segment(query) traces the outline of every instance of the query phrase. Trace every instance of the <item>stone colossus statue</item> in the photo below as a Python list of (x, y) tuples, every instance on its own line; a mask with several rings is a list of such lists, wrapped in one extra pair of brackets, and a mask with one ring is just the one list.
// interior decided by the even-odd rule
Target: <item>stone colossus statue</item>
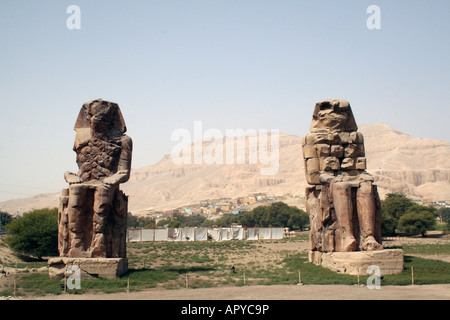
[(69, 188), (64, 190), (60, 201), (59, 216), (59, 248), (60, 256), (73, 257), (126, 257), (126, 234), (127, 198), (119, 188), (119, 184), (127, 181), (130, 176), (132, 149), (132, 139), (125, 135), (126, 129), (125, 123), (118, 105), (112, 102), (97, 99), (84, 104), (79, 113), (75, 126), (76, 135), (74, 149), (77, 155), (78, 173), (65, 172), (64, 177), (69, 184)]
[(303, 137), (303, 153), (305, 164), (305, 173), (307, 182), (312, 186), (306, 189), (306, 202), (311, 224), (311, 250), (324, 252), (345, 251), (359, 251), (382, 250), (381, 239), (381, 219), (380, 202), (376, 186), (373, 183), (374, 179), (366, 170), (366, 162), (363, 135), (359, 132), (349, 103), (344, 100), (333, 99), (321, 101), (317, 103), (314, 110), (310, 133)]

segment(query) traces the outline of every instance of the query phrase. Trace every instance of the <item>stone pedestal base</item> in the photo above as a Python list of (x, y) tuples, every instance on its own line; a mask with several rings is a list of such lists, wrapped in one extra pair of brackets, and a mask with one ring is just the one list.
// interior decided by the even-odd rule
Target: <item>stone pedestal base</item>
[(128, 262), (127, 258), (82, 258), (60, 257), (55, 258), (51, 258), (48, 260), (49, 274), (50, 278), (55, 279), (61, 279), (63, 278), (68, 266), (74, 265), (80, 267), (81, 278), (99, 277), (102, 278), (114, 279), (127, 273), (128, 269)]
[(329, 269), (335, 272), (352, 275), (366, 275), (367, 268), (372, 265), (378, 266), (382, 275), (401, 273), (403, 271), (404, 261), (403, 251), (400, 249), (386, 249), (388, 250), (370, 251), (340, 252), (329, 252), (309, 251), (309, 261), (315, 264)]

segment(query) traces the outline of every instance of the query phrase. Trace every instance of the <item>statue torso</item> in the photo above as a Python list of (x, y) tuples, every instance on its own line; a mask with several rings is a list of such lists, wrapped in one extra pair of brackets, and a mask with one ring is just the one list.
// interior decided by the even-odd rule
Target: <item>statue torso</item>
[(117, 172), (122, 147), (121, 138), (112, 138), (107, 141), (94, 137), (92, 137), (84, 143), (75, 148), (77, 155), (77, 163), (79, 168), (79, 172), (78, 174), (82, 180), (87, 182), (92, 181), (101, 181), (105, 178), (108, 177)]

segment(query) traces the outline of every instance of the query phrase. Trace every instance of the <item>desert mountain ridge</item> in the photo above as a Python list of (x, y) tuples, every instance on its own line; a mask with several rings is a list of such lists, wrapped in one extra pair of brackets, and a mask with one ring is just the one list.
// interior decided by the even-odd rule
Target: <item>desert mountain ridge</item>
[[(168, 210), (197, 203), (204, 200), (241, 197), (249, 194), (264, 193), (268, 196), (298, 199), (294, 203), (301, 207), (307, 185), (304, 174), (301, 137), (279, 133), (279, 159), (277, 173), (270, 175), (261, 175), (262, 170), (271, 164), (250, 163), (248, 152), (248, 145), (238, 145), (234, 139), (223, 143), (223, 149), (228, 151), (226, 143), (234, 143), (235, 156), (240, 153), (245, 156), (246, 161), (240, 165), (236, 159), (229, 164), (207, 164), (203, 162), (196, 164), (175, 164), (171, 155), (166, 155), (156, 164), (132, 170), (130, 180), (120, 186), (129, 197), (129, 211), (136, 214), (150, 210)], [(382, 200), (388, 192), (401, 192), (411, 197), (431, 201), (441, 201), (450, 200), (450, 142), (423, 138), (415, 138), (392, 128), (383, 122), (369, 125), (359, 125), (359, 131), (364, 135), (368, 172), (373, 175)], [(33, 209), (58, 206), (59, 193), (38, 195), (31, 197), (0, 202), (0, 210), (13, 214), (26, 212)], [(215, 148), (216, 141), (202, 143), (201, 151), (205, 152), (206, 148)]]

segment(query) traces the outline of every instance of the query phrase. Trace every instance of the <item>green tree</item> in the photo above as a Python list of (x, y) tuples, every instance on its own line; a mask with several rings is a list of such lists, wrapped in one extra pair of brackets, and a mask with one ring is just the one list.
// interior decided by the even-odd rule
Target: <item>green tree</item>
[(203, 216), (199, 214), (195, 215), (186, 215), (178, 213), (174, 213), (172, 218), (169, 219), (168, 223), (168, 227), (171, 228), (195, 227), (198, 227), (203, 226), (207, 219)]
[(398, 229), (402, 232), (409, 235), (420, 234), (424, 237), (427, 231), (432, 229), (435, 225), (436, 221), (436, 209), (431, 207), (427, 207), (418, 205), (414, 205), (408, 209), (406, 213), (400, 217), (398, 225)]
[(166, 218), (167, 219), (162, 219), (158, 221), (156, 225), (157, 227), (162, 228), (166, 227), (170, 221), (170, 219)]
[(53, 209), (46, 209), (34, 210), (26, 213), (14, 220), (6, 226), (8, 233), (8, 235), (5, 240), (12, 250), (16, 252), (37, 257), (40, 259), (44, 256), (54, 256), (58, 255), (58, 250), (57, 246), (58, 242), (58, 227), (57, 220), (58, 212), (57, 207)]
[(230, 227), (232, 224), (237, 223), (241, 223), (237, 221), (239, 216), (244, 214), (245, 213), (240, 213), (242, 214), (236, 215), (237, 214), (225, 215), (217, 220), (216, 219), (214, 224), (220, 227)]
[(291, 216), (297, 208), (290, 206), (282, 202), (276, 202), (271, 204), (268, 208), (266, 215), (266, 219), (269, 227), (286, 227)]
[(237, 216), (239, 223), (246, 227), (267, 227), (268, 225), (267, 219), (264, 218), (269, 210), (269, 206), (258, 206), (251, 210)]
[(442, 208), (438, 209), (436, 213), (440, 217), (441, 221), (445, 224), (443, 229), (447, 234), (450, 230), (450, 208), (446, 207), (447, 208)]
[(149, 229), (156, 228), (156, 222), (154, 218), (149, 217), (145, 217), (135, 216), (130, 213), (128, 213), (127, 220), (127, 227), (130, 228), (142, 228)]
[(396, 219), (388, 213), (383, 212), (382, 215), (382, 222), (381, 231), (383, 236), (391, 236), (396, 234), (396, 231), (398, 223), (398, 219)]
[(436, 211), (437, 215), (441, 218), (442, 222), (447, 223), (449, 223), (450, 221), (450, 208), (441, 208)]
[(303, 229), (309, 224), (309, 216), (302, 210), (294, 206), (290, 206), (282, 202), (275, 202), (270, 205), (256, 207), (250, 211), (241, 213), (237, 215), (230, 215), (222, 217), (216, 221), (217, 225), (222, 226), (229, 226), (234, 223), (239, 224), (245, 227), (289, 227), (295, 229)]
[(299, 210), (302, 212), (297, 213), (293, 213), (290, 218), (287, 225), (290, 229), (295, 229), (304, 230), (309, 224), (309, 217), (307, 213), (302, 210)]
[(0, 229), (3, 229), (3, 227), (10, 223), (13, 219), (11, 215), (6, 212), (0, 211)]
[(395, 234), (400, 219), (406, 212), (409, 208), (415, 205), (414, 203), (403, 194), (395, 193), (389, 193), (381, 205), (382, 215), (382, 235), (391, 235)]
[(182, 222), (180, 220), (176, 219), (170, 219), (170, 220), (167, 227), (170, 228), (181, 228), (182, 226)]

